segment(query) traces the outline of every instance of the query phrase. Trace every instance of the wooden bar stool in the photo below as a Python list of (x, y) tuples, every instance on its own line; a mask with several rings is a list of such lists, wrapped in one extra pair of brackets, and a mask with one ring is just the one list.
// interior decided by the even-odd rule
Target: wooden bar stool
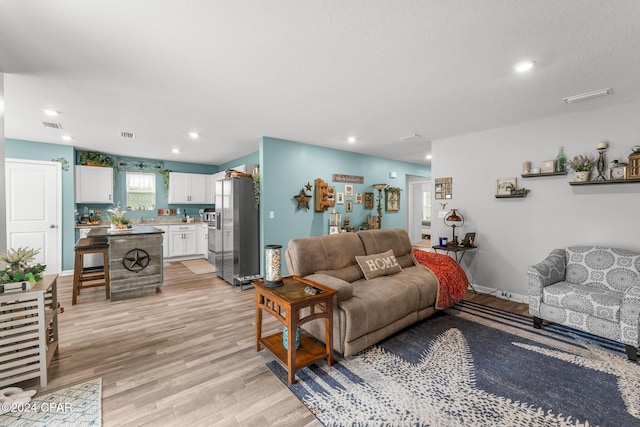
[[(75, 256), (72, 305), (75, 305), (81, 289), (96, 287), (101, 286), (105, 286), (106, 299), (110, 299), (110, 287), (108, 250), (109, 246), (108, 241), (106, 237), (89, 237), (80, 239), (75, 246)], [(83, 262), (85, 254), (93, 254), (96, 253), (103, 253), (103, 268), (84, 268)]]

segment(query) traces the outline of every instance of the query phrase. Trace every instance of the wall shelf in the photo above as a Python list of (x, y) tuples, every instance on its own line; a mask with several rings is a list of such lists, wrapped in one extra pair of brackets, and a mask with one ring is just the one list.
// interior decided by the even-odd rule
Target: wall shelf
[(632, 178), (628, 179), (611, 179), (607, 180), (589, 181), (580, 182), (574, 181), (568, 183), (573, 186), (580, 185), (592, 185), (615, 184), (639, 183), (640, 183), (640, 178)]
[(528, 192), (523, 194), (509, 195), (495, 195), (495, 198), (501, 199), (504, 198), (526, 198), (528, 193)]
[(521, 174), (522, 179), (523, 178), (534, 178), (539, 177), (558, 176), (567, 175), (569, 171), (558, 171), (554, 172), (550, 172), (531, 174)]

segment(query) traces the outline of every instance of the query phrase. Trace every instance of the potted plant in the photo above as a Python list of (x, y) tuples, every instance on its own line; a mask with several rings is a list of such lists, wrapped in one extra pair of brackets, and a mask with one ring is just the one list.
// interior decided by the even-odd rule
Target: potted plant
[[(35, 258), (35, 256), (39, 253), (39, 249), (31, 249), (27, 247), (23, 248), (21, 247), (17, 249), (12, 249), (7, 252), (0, 255), (0, 263), (6, 264), (5, 269), (0, 271), (0, 284), (15, 283), (33, 283), (42, 280), (41, 272), (47, 267), (39, 263), (34, 266), (29, 265)], [(21, 289), (26, 289), (26, 286)]]
[(583, 182), (588, 181), (591, 171), (595, 165), (595, 161), (593, 157), (582, 155), (578, 155), (572, 160), (566, 162), (566, 166), (574, 170), (575, 174), (575, 180), (578, 182)]
[(129, 227), (127, 227), (130, 223), (130, 221), (124, 217), (125, 211), (121, 209), (119, 201), (117, 205), (107, 210), (109, 220), (111, 224), (111, 230), (124, 229)]
[(114, 167), (114, 162), (112, 158), (102, 153), (96, 152), (85, 152), (81, 154), (79, 159), (80, 165), (110, 167)]

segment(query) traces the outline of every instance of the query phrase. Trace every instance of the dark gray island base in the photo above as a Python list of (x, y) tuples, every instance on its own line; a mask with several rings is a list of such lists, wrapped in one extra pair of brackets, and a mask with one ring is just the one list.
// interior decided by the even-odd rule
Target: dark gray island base
[(94, 237), (103, 236), (107, 237), (109, 244), (110, 295), (111, 301), (127, 299), (147, 295), (155, 294), (157, 289), (163, 285), (163, 230), (150, 226), (137, 226), (133, 229), (124, 231), (113, 231), (103, 228), (97, 228), (89, 232), (88, 237)]

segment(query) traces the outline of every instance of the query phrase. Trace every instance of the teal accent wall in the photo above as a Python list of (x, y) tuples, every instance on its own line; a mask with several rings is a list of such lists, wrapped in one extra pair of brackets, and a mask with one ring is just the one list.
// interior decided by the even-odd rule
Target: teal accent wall
[(247, 173), (251, 173), (251, 167), (259, 164), (259, 152), (257, 151), (250, 154), (220, 165), (218, 171), (224, 171), (227, 169), (235, 167), (241, 165), (247, 165)]
[(62, 157), (66, 159), (69, 163), (69, 171), (62, 171), (61, 188), (62, 186), (62, 224), (60, 225), (62, 234), (62, 270), (72, 270), (74, 261), (73, 256), (73, 248), (75, 244), (74, 203), (74, 166), (75, 151), (73, 147), (65, 145), (51, 144), (31, 141), (11, 139), (6, 139), (6, 158), (27, 159), (31, 160), (48, 161)]
[[(364, 184), (354, 184), (353, 212), (345, 213), (345, 204), (335, 206), (336, 211), (341, 212), (343, 221), (347, 214), (356, 228), (370, 215), (377, 215), (377, 192), (371, 185), (382, 182), (401, 189), (400, 208), (398, 212), (384, 212), (384, 199), (382, 224), (384, 228), (406, 228), (406, 175), (430, 177), (430, 168), (427, 166), (397, 161), (267, 137), (263, 137), (260, 142), (259, 161), (261, 172), (261, 245), (282, 244), (282, 275), (288, 274), (284, 254), (289, 240), (296, 238), (328, 234), (330, 209), (323, 213), (316, 213), (314, 207), (314, 196), (309, 200), (309, 209), (297, 209), (297, 203), (294, 198), (308, 182), (313, 188), (307, 194), (314, 195), (313, 187), (315, 178), (321, 178), (334, 187), (336, 192), (344, 192), (345, 183), (332, 182), (332, 174), (358, 175), (364, 177)], [(355, 193), (373, 192), (375, 199), (374, 209), (364, 210), (364, 204), (355, 204)], [(397, 178), (389, 178), (389, 172), (397, 172)], [(269, 218), (272, 211), (275, 218)], [(261, 259), (265, 256), (261, 249)]]

